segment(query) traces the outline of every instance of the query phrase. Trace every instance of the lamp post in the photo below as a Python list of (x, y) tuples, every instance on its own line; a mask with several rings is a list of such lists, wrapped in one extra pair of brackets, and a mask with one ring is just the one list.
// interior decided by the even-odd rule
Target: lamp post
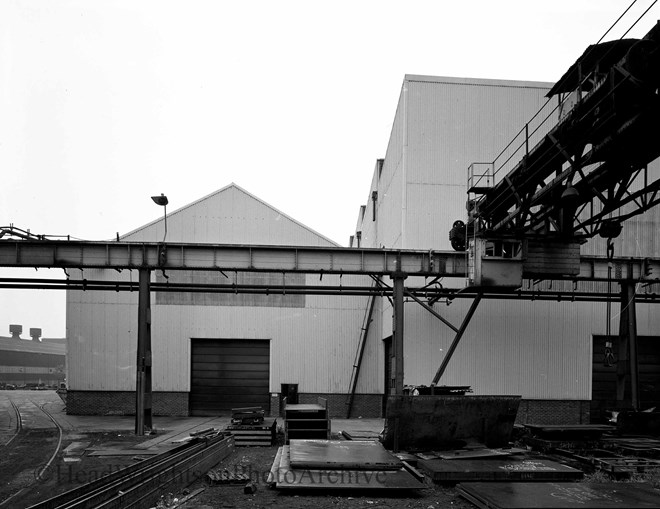
[[(152, 381), (151, 320), (150, 297), (150, 287), (151, 271), (146, 268), (139, 268), (138, 322), (137, 353), (136, 368), (136, 410), (135, 433), (140, 436), (145, 435), (145, 428), (151, 430), (153, 426), (152, 421)], [(159, 251), (159, 263), (164, 264), (166, 260), (165, 239), (167, 234), (166, 209), (169, 199), (162, 193), (160, 196), (151, 196), (152, 200), (158, 205), (164, 207), (165, 233)]]
[(167, 233), (167, 214), (166, 209), (167, 211), (168, 198), (162, 192), (160, 196), (152, 196), (151, 199), (158, 205), (164, 207), (164, 223), (165, 231), (163, 241), (164, 243)]

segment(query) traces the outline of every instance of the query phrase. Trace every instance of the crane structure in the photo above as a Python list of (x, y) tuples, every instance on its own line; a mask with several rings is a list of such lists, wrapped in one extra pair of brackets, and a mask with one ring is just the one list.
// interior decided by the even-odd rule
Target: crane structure
[[(519, 286), (523, 277), (542, 278), (573, 275), (579, 271), (580, 244), (597, 234), (608, 239), (620, 234), (622, 222), (649, 209), (660, 202), (660, 174), (647, 166), (660, 155), (660, 21), (641, 39), (623, 39), (589, 46), (548, 93), (546, 106), (553, 105), (550, 98), (557, 97), (557, 105), (543, 119), (543, 109), (524, 127), (493, 163), (472, 163), (468, 171), (467, 222), (455, 221), (449, 235), (452, 246), (457, 251), (469, 251), (470, 280), (473, 286)], [(552, 128), (547, 127), (551, 120), (559, 119)]]

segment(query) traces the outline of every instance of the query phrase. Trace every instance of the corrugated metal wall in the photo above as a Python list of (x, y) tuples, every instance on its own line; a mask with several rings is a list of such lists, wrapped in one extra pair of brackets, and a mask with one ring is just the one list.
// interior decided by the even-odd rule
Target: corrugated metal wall
[[(592, 336), (605, 333), (606, 307), (604, 303), (571, 303), (516, 301), (482, 301), (440, 383), (451, 385), (471, 385), (476, 394), (520, 394), (526, 398), (549, 399), (578, 399), (587, 400), (591, 398), (591, 366)], [(440, 364), (453, 338), (453, 332), (416, 304), (406, 304), (406, 383), (428, 385)], [(638, 335), (652, 334), (660, 328), (660, 317), (653, 310), (653, 305), (638, 304)], [(435, 308), (455, 325), (460, 323), (469, 305), (469, 301), (454, 301), (449, 307)], [(613, 331), (618, 331), (618, 319), (619, 303), (613, 305)]]
[(454, 220), (466, 218), (467, 178), (468, 166), (473, 163), (493, 161), (500, 152), (547, 101), (545, 95), (552, 84), (487, 80), (467, 80), (418, 76), (406, 76), (406, 84), (408, 88), (407, 129), (407, 194), (406, 249), (451, 249), (448, 234)]
[[(277, 307), (277, 297), (272, 307), (229, 306), (161, 305), (152, 293), (152, 314), (153, 388), (157, 391), (190, 391), (190, 338), (271, 339), (271, 391), (279, 392), (281, 383), (298, 383), (300, 392), (347, 392), (367, 299), (355, 297), (306, 296), (304, 308)], [(74, 390), (134, 390), (137, 331), (137, 293), (69, 291), (67, 295), (67, 332), (70, 342), (69, 387)], [(238, 187), (232, 185), (169, 215), (167, 240), (178, 242), (210, 242), (331, 246), (332, 242), (272, 208)], [(380, 388), (378, 349), (369, 343), (358, 392), (377, 392)], [(123, 237), (132, 241), (161, 241), (164, 230), (162, 219)], [(106, 271), (84, 271), (85, 278), (137, 279), (138, 273)], [(340, 284), (339, 276), (324, 276), (323, 284)], [(345, 276), (341, 284), (364, 284)], [(308, 284), (319, 284), (318, 276), (307, 276)], [(74, 271), (72, 277), (83, 277)]]

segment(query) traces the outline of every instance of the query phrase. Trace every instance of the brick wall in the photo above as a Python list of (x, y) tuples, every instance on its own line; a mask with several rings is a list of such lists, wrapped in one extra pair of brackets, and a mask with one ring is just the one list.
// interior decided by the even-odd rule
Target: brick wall
[[(67, 414), (74, 415), (135, 415), (136, 398), (135, 392), (123, 391), (67, 391), (66, 402), (66, 408)], [(154, 392), (152, 396), (152, 416), (188, 416), (188, 392)]]
[(590, 401), (564, 400), (522, 400), (516, 418), (516, 424), (543, 424), (547, 425), (556, 424), (590, 424)]
[[(560, 400), (521, 400), (516, 419), (516, 424), (590, 424), (590, 401)], [(66, 398), (67, 413), (73, 415), (135, 415), (135, 393), (126, 391), (68, 391)], [(188, 392), (153, 392), (153, 416), (189, 416)], [(382, 417), (382, 394), (356, 394), (353, 403), (352, 418), (375, 418)], [(347, 394), (299, 393), (299, 403), (317, 403), (319, 396), (328, 400), (329, 418), (346, 418)], [(270, 416), (280, 416), (280, 395), (273, 393), (270, 399)]]

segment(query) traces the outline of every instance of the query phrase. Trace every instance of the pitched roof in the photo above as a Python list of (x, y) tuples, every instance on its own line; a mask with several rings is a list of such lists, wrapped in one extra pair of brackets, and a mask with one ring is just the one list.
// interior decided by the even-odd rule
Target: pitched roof
[[(276, 208), (255, 195), (247, 191), (238, 185), (232, 182), (232, 183), (188, 204), (167, 214), (167, 217), (170, 218), (194, 206), (228, 191), (234, 189), (244, 194), (251, 199), (261, 204), (271, 210), (275, 213), (289, 220), (301, 228), (320, 238), (336, 247), (341, 247), (339, 244), (309, 227)], [(159, 218), (125, 234), (118, 237), (122, 240), (156, 224), (160, 223), (163, 219)]]

